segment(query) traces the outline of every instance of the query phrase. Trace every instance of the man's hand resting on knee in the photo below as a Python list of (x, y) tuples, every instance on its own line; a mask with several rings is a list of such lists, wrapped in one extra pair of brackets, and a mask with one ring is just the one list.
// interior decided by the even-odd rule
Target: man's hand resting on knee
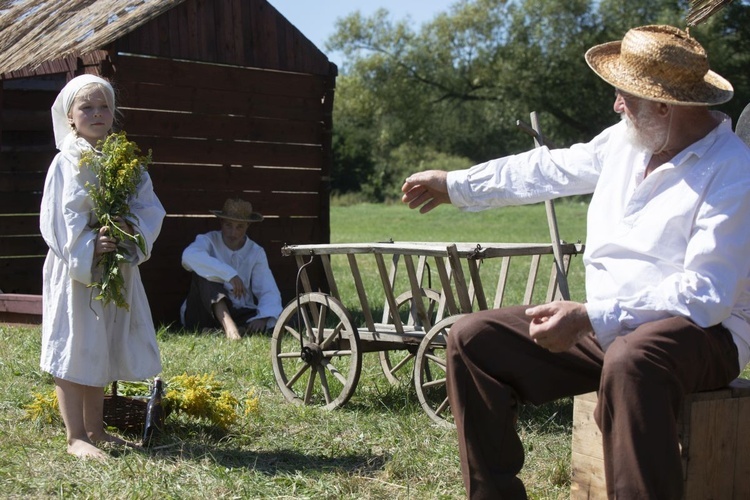
[(530, 327), (530, 336), (540, 346), (552, 352), (563, 352), (568, 350), (581, 338), (593, 330), (584, 304), (570, 301), (556, 301), (526, 309), (526, 314), (533, 318)]

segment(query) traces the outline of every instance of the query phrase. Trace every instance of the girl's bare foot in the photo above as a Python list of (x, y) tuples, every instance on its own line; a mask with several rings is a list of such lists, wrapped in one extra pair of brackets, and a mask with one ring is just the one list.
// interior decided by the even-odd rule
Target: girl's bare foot
[(70, 454), (79, 458), (92, 458), (98, 460), (106, 460), (109, 456), (91, 443), (80, 439), (73, 439), (68, 445), (67, 452)]

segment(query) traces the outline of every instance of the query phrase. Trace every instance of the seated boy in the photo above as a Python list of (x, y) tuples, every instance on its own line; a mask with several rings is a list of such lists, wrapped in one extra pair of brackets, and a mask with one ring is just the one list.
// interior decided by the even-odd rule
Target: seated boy
[(247, 237), (246, 233), (251, 223), (263, 221), (263, 215), (253, 211), (251, 202), (237, 199), (227, 199), (221, 211), (210, 211), (220, 219), (220, 230), (199, 235), (184, 251), (182, 257), (182, 266), (192, 273), (191, 288), (182, 308), (183, 325), (189, 329), (222, 328), (229, 339), (235, 340), (240, 339), (242, 333), (255, 332), (267, 332), (273, 328), (282, 309), (280, 294), (270, 269), (264, 249)]

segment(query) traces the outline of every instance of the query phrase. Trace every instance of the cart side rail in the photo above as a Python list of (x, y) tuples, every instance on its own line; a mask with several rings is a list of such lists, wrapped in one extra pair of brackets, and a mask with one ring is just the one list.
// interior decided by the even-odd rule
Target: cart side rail
[[(300, 267), (311, 259), (320, 259), (325, 272), (329, 293), (343, 303), (356, 296), (358, 304), (348, 305), (356, 315), (361, 314), (362, 330), (373, 333), (386, 331), (401, 335), (428, 330), (437, 321), (451, 315), (501, 306), (509, 302), (529, 304), (536, 299), (547, 301), (562, 298), (553, 245), (541, 243), (451, 243), (429, 242), (382, 242), (375, 243), (320, 244), (316, 245), (288, 245), (282, 248), (283, 255), (294, 257)], [(567, 276), (572, 256), (583, 252), (583, 245), (562, 243), (559, 248), (563, 258), (562, 269)], [(304, 293), (315, 292), (304, 270), (299, 277)], [(497, 270), (482, 268), (486, 260), (494, 262)], [(537, 289), (546, 287), (546, 295), (541, 298)], [(542, 280), (548, 268), (549, 280), (542, 284)], [(382, 306), (382, 315), (376, 314), (378, 306)], [(511, 287), (516, 295), (508, 299)], [(511, 261), (524, 263), (511, 265)], [(519, 297), (518, 289), (524, 289)]]

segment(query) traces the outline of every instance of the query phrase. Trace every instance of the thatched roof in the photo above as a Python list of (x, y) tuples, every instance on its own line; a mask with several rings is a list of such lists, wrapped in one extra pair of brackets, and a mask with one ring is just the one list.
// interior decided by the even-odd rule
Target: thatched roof
[(708, 18), (720, 10), (725, 6), (732, 2), (732, 0), (691, 0), (690, 5), (690, 9), (686, 18), (688, 26), (695, 26), (703, 22)]
[(184, 1), (180, 0), (0, 0), (0, 74), (28, 67), (35, 67), (45, 62), (72, 55), (79, 56), (103, 47)]

